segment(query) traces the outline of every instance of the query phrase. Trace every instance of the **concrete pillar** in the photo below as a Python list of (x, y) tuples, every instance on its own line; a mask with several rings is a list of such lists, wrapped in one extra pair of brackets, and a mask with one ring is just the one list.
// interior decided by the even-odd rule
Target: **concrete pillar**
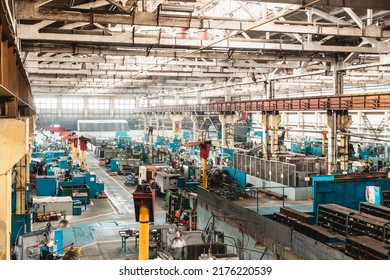
[(201, 104), (201, 93), (202, 92), (198, 91), (196, 93), (196, 104)]
[(337, 60), (333, 62), (333, 82), (334, 94), (337, 95), (342, 95), (344, 92), (344, 79), (345, 71), (338, 70), (343, 68), (343, 61), (341, 60)]
[(267, 81), (265, 83), (266, 90), (266, 94), (268, 99), (273, 99), (274, 97), (274, 90), (273, 86), (274, 82), (270, 80), (269, 81), (269, 77), (267, 77)]
[(342, 132), (347, 132), (347, 129), (351, 126), (352, 122), (352, 117), (346, 112), (338, 112), (328, 111), (327, 119), (328, 135), (328, 174), (334, 173), (338, 169), (337, 164), (337, 153), (341, 154), (340, 155), (340, 169), (345, 172), (348, 168), (348, 151), (350, 136), (348, 135), (340, 135), (340, 150), (337, 149), (337, 133), (339, 129)]
[(221, 123), (221, 146), (226, 147), (227, 147), (226, 130), (226, 119), (225, 115), (219, 115), (219, 119)]
[[(297, 113), (298, 117), (298, 122), (297, 126), (298, 130), (300, 130), (304, 129), (304, 114), (301, 112), (299, 112)], [(304, 132), (303, 135), (305, 134)]]
[[(172, 130), (175, 137), (179, 137), (181, 133), (181, 123), (184, 117), (183, 115), (177, 114), (173, 114), (171, 115), (172, 125)], [(178, 121), (179, 125), (177, 128), (176, 124)]]
[[(268, 19), (267, 12), (267, 8), (268, 4), (266, 3), (261, 3), (262, 5), (262, 20), (264, 20), (264, 21)], [(266, 32), (266, 40), (269, 40), (270, 38), (270, 32)]]
[(159, 135), (160, 132), (159, 127), (160, 129), (159, 123), (160, 117), (161, 119), (160, 115), (155, 114), (154, 116), (156, 123), (156, 135)]
[[(270, 159), (270, 153), (274, 153), (278, 151), (279, 150), (278, 139), (278, 131), (279, 125), (281, 121), (281, 114), (280, 116), (278, 112), (267, 112), (264, 114), (262, 114), (261, 118), (261, 122), (263, 126), (263, 158), (266, 159)], [(269, 138), (268, 131), (271, 130), (271, 141), (269, 141)], [(267, 145), (271, 145), (271, 149), (269, 150)]]
[(238, 118), (236, 114), (223, 114), (218, 116), (221, 123), (221, 131), (222, 137), (221, 142), (221, 146), (225, 147), (230, 146), (228, 145), (233, 143), (229, 143), (227, 133), (226, 135), (227, 129), (227, 125), (231, 125), (230, 126), (234, 125), (234, 123), (236, 123)]
[(29, 118), (24, 118), (20, 119), (0, 119), (0, 158), (5, 160), (0, 160), (0, 260), (10, 260), (11, 238), (10, 234), (11, 230), (11, 204), (12, 180), (11, 171), (14, 165), (20, 161), (27, 153), (29, 149)]
[[(310, 9), (306, 9), (307, 18), (307, 22), (310, 23), (312, 23), (313, 19), (313, 10), (309, 8)], [(307, 36), (307, 41), (310, 42), (312, 41), (312, 36), (313, 35), (309, 34)]]
[(262, 144), (263, 142), (263, 158), (265, 159), (269, 159), (268, 145), (269, 141), (268, 135), (268, 131), (270, 127), (269, 120), (269, 115), (267, 114), (262, 114), (261, 117), (260, 122), (262, 125), (263, 139)]
[(328, 174), (331, 174), (337, 171), (337, 155), (336, 157), (337, 149), (337, 140), (336, 136), (337, 128), (337, 124), (336, 115), (332, 112), (328, 112), (327, 119), (327, 125), (328, 131), (327, 135), (328, 139)]
[[(340, 139), (340, 148), (338, 152), (340, 155), (340, 168), (343, 172), (348, 170), (348, 166), (349, 154), (348, 156), (349, 149), (350, 137), (349, 135), (341, 134)], [(338, 116), (339, 130), (342, 132), (348, 132), (348, 128), (351, 126), (352, 122), (352, 116), (347, 113), (346, 114), (340, 115)]]
[(25, 208), (27, 180), (26, 174), (27, 175), (26, 169), (28, 169), (28, 166), (29, 162), (27, 162), (27, 155), (25, 155), (16, 165), (16, 214), (20, 215), (25, 214), (26, 208)]
[(225, 95), (225, 102), (231, 102), (231, 94), (232, 90), (230, 86), (229, 88), (227, 85), (227, 82), (225, 81), (224, 85), (225, 89), (224, 87)]
[(320, 112), (315, 112), (315, 128), (317, 131), (321, 129), (322, 120), (322, 116)]
[(83, 99), (84, 101), (83, 110), (83, 114), (86, 119), (88, 116), (88, 97), (84, 97)]
[(10, 260), (11, 240), (11, 234), (10, 236), (11, 230), (11, 203), (12, 187), (11, 189), (12, 182), (11, 171), (10, 169), (4, 173), (0, 176), (0, 260)]
[(370, 25), (374, 24), (373, 23), (373, 9), (367, 9), (367, 26)]
[(273, 134), (273, 140), (271, 144), (271, 150), (274, 154), (275, 153), (279, 151), (279, 146), (278, 131), (279, 125), (281, 121), (281, 115), (277, 114), (273, 115), (270, 115), (271, 124), (272, 132), (273, 130), (272, 136)]
[(109, 100), (109, 111), (110, 117), (112, 117), (113, 119), (115, 110), (114, 107), (114, 97), (110, 97)]
[(195, 141), (199, 139), (198, 123), (198, 119), (196, 115), (191, 115), (191, 119), (193, 123), (193, 140)]

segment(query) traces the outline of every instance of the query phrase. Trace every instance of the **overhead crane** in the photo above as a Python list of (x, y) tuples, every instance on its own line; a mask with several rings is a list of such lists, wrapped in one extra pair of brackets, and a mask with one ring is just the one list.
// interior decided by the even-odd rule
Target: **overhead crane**
[(133, 113), (163, 113), (167, 112), (176, 113), (192, 112), (211, 113), (220, 112), (218, 113), (244, 111), (248, 112), (253, 111), (268, 112), (291, 111), (337, 111), (360, 110), (385, 110), (390, 109), (390, 92), (386, 93), (355, 94), (345, 95), (319, 96), (313, 97), (272, 99), (216, 103), (189, 105), (160, 106), (143, 108), (136, 108)]
[[(390, 109), (390, 91), (383, 93), (355, 94), (347, 95), (343, 94), (327, 96), (320, 96), (293, 98), (270, 99), (232, 102), (211, 103), (207, 104), (185, 105), (161, 106), (134, 109), (134, 113), (157, 114), (168, 112), (174, 113), (198, 113), (203, 114), (208, 113), (221, 114), (239, 112), (262, 112), (262, 122), (265, 133), (271, 130), (275, 131), (280, 123), (280, 117), (279, 112), (284, 111), (327, 111), (328, 143), (329, 148), (328, 153), (328, 172), (332, 173), (336, 171), (337, 151), (341, 156), (340, 170), (347, 170), (349, 140), (350, 136), (342, 134), (340, 139), (341, 145), (338, 152), (336, 149), (337, 131), (346, 133), (352, 122), (351, 116), (347, 112), (351, 110), (386, 110)], [(278, 140), (277, 135), (273, 135), (271, 144), (274, 148), (268, 153), (268, 141), (264, 142), (264, 151), (263, 155), (264, 159), (269, 159), (276, 150)]]

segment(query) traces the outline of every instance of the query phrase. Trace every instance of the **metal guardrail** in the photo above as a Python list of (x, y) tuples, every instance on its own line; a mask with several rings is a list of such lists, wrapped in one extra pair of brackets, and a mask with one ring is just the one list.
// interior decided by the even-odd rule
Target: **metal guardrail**
[(291, 187), (296, 187), (296, 165), (289, 163), (284, 163), (279, 161), (267, 160), (251, 156), (236, 153), (234, 156), (234, 160), (233, 167), (238, 170), (245, 172), (249, 175), (268, 181), (279, 183)]

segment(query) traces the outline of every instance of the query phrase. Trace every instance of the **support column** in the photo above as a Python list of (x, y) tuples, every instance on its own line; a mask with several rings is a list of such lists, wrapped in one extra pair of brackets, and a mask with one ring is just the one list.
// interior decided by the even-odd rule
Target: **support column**
[(25, 214), (26, 209), (25, 204), (26, 206), (26, 195), (27, 179), (26, 175), (27, 175), (26, 169), (28, 169), (27, 155), (25, 155), (16, 165), (16, 214), (19, 215)]
[(84, 117), (87, 118), (88, 116), (88, 97), (84, 97), (83, 113)]
[(143, 130), (144, 128), (145, 134), (148, 130), (148, 126), (146, 114), (141, 114), (141, 116), (143, 120), (144, 125)]
[[(263, 126), (263, 158), (266, 159), (270, 159), (270, 154), (277, 152), (279, 150), (278, 135), (278, 131), (279, 125), (281, 121), (281, 115), (279, 115), (279, 112), (266, 112), (262, 114), (261, 122)], [(271, 141), (269, 141), (268, 131), (271, 130)], [(270, 150), (268, 147), (270, 144)]]
[(274, 82), (269, 78), (271, 77), (267, 76), (267, 80), (265, 83), (264, 81), (265, 91), (268, 99), (273, 99), (274, 97), (274, 93), (273, 84)]
[(262, 133), (263, 137), (262, 141), (263, 147), (263, 158), (268, 160), (269, 159), (269, 155), (268, 144), (269, 144), (268, 131), (270, 127), (269, 121), (269, 117), (267, 113), (263, 113), (261, 116), (260, 122), (262, 125)]
[(199, 139), (199, 133), (198, 124), (199, 124), (198, 120), (198, 116), (193, 114), (192, 116), (191, 114), (191, 119), (193, 123), (193, 140), (195, 141)]
[(155, 117), (156, 125), (156, 135), (160, 135), (160, 127), (159, 122), (161, 118), (161, 116), (157, 114), (155, 114), (154, 117)]
[(201, 94), (198, 90), (196, 93), (196, 104), (201, 104)]
[(111, 119), (112, 117), (113, 119), (115, 110), (114, 105), (114, 97), (110, 97), (109, 102), (109, 112)]
[(327, 117), (328, 137), (328, 173), (330, 174), (335, 172), (338, 170), (337, 163), (337, 154), (340, 154), (340, 170), (347, 171), (348, 167), (348, 158), (349, 145), (350, 135), (341, 135), (340, 140), (340, 147), (338, 151), (337, 144), (337, 135), (338, 131), (343, 132), (347, 132), (347, 129), (351, 126), (352, 122), (352, 116), (348, 115), (348, 111), (328, 111)]
[[(338, 152), (340, 155), (340, 168), (343, 172), (348, 170), (349, 150), (350, 136), (348, 135), (342, 134), (340, 138), (340, 148)], [(351, 126), (352, 122), (352, 116), (347, 114), (349, 113), (347, 112), (343, 112), (343, 114), (338, 116), (339, 130), (342, 132), (348, 132), (348, 128)]]
[(275, 154), (275, 153), (279, 151), (279, 144), (278, 131), (279, 125), (281, 121), (281, 115), (279, 115), (278, 113), (274, 115), (270, 115), (272, 132), (273, 137), (273, 141), (271, 144), (271, 150), (273, 153), (274, 156)]
[(373, 9), (367, 9), (367, 26), (372, 25), (373, 23)]
[(344, 79), (345, 71), (338, 70), (343, 68), (343, 60), (340, 59), (333, 62), (333, 82), (334, 94), (337, 95), (342, 95), (344, 92)]
[[(262, 20), (266, 21), (268, 19), (267, 12), (268, 3), (261, 3), (262, 7)], [(269, 40), (270, 38), (270, 32), (266, 32), (266, 40)]]
[(317, 131), (321, 130), (322, 116), (320, 112), (315, 112), (315, 128)]
[(225, 95), (225, 102), (231, 102), (231, 94), (232, 90), (230, 86), (229, 88), (227, 85), (227, 82), (225, 81), (224, 85), (225, 89), (224, 87)]
[[(310, 7), (309, 9), (306, 9), (307, 18), (307, 22), (310, 23), (314, 22), (313, 21), (313, 11)], [(312, 42), (312, 36), (314, 35), (308, 34), (307, 36), (307, 40), (308, 42)]]
[(0, 260), (10, 260), (11, 240), (11, 220), (12, 210), (11, 203), (12, 187), (11, 189), (12, 182), (11, 169), (0, 175)]
[(331, 174), (337, 171), (337, 140), (336, 135), (337, 127), (336, 116), (333, 112), (329, 111), (327, 117), (327, 123), (328, 131), (327, 135), (328, 139), (328, 153), (327, 158), (328, 164), (328, 174)]
[(25, 118), (21, 119), (0, 119), (0, 159), (8, 159), (0, 161), (0, 260), (10, 260), (11, 238), (10, 234), (11, 230), (11, 203), (12, 181), (11, 171), (14, 165), (22, 159), (27, 153), (29, 149), (29, 118)]
[[(177, 114), (173, 114), (171, 115), (172, 125), (172, 130), (175, 137), (180, 137), (181, 131), (181, 123), (184, 117), (182, 116), (184, 115)], [(176, 125), (177, 121), (179, 123), (179, 127), (177, 129)]]
[[(304, 114), (302, 112), (298, 112), (297, 115), (298, 116), (298, 120), (297, 129), (300, 130), (304, 129)], [(303, 131), (303, 135), (305, 134)]]
[(226, 134), (227, 130), (227, 126), (229, 125), (231, 126), (235, 124), (233, 123), (236, 123), (238, 118), (236, 114), (223, 114), (218, 116), (221, 123), (221, 135), (222, 133), (221, 146), (223, 147), (225, 147), (230, 146), (228, 145), (233, 143), (229, 143), (228, 139), (228, 135)]

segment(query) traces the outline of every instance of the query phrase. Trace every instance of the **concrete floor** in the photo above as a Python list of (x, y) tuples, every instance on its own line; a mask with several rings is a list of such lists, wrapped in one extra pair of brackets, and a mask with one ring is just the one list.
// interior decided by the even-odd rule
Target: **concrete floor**
[[(86, 153), (87, 168), (92, 172), (96, 173), (98, 180), (103, 180), (105, 184), (105, 192), (108, 198), (98, 199), (92, 199), (86, 210), (82, 209), (82, 215), (78, 216), (67, 216), (71, 226), (68, 228), (63, 229), (63, 244), (66, 246), (72, 243), (79, 248), (80, 259), (93, 260), (108, 260), (137, 259), (138, 250), (135, 246), (134, 238), (129, 237), (126, 241), (125, 251), (122, 248), (122, 239), (118, 231), (133, 229), (138, 229), (138, 224), (135, 220), (134, 207), (132, 194), (136, 188), (127, 186), (123, 183), (126, 176), (112, 176), (105, 170), (105, 166), (100, 166), (98, 161), (93, 154)], [(259, 195), (259, 197), (254, 197), (237, 200), (234, 202), (263, 215), (271, 215), (275, 212), (278, 212), (283, 203), (281, 200), (274, 200), (267, 196), (263, 195)], [(165, 223), (167, 208), (164, 197), (157, 197), (155, 208), (155, 225), (161, 225)], [(285, 198), (284, 205), (306, 212), (312, 212), (312, 207), (311, 201), (293, 201)], [(44, 228), (47, 223), (33, 223), (33, 230)], [(58, 224), (57, 220), (52, 222), (53, 227), (56, 228)]]

